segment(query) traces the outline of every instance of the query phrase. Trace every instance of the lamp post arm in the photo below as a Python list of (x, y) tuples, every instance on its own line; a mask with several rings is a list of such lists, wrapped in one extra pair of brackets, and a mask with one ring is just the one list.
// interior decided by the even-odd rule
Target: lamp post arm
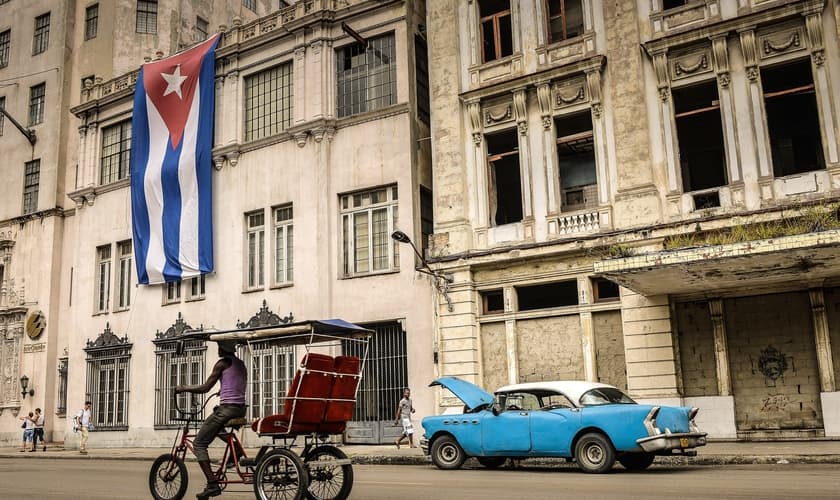
[(10, 113), (3, 108), (5, 107), (0, 107), (0, 112), (11, 121), (14, 126), (25, 136), (30, 144), (34, 146), (36, 142), (36, 135), (34, 130), (24, 128)]

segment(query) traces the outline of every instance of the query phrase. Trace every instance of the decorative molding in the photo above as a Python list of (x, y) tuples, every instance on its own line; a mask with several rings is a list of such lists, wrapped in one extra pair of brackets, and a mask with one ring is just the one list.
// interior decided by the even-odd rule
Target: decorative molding
[(547, 130), (551, 128), (551, 115), (552, 111), (551, 106), (551, 86), (547, 83), (542, 83), (537, 86), (537, 90), (538, 104), (539, 104), (543, 128)]
[(523, 87), (522, 89), (518, 89), (513, 92), (515, 114), (516, 116), (517, 125), (520, 135), (527, 135), (528, 130), (527, 115), (526, 91)]
[(226, 157), (231, 167), (233, 167), (237, 166), (239, 157), (240, 157), (240, 153), (237, 151), (232, 151), (228, 153), (227, 152)]
[(684, 74), (692, 74), (708, 68), (708, 59), (706, 54), (701, 54), (693, 63), (687, 64), (689, 63), (684, 64), (684, 60), (676, 60), (673, 65), (675, 76), (679, 77)]
[(816, 12), (805, 17), (806, 32), (813, 61), (818, 66), (823, 65), (825, 61), (823, 31), (821, 13)]
[(498, 123), (510, 120), (512, 117), (513, 111), (512, 107), (510, 104), (502, 106), (489, 107), (484, 109), (484, 122), (486, 126), (489, 126)]
[(479, 101), (467, 102), (467, 107), (473, 131), (472, 133), (473, 141), (476, 146), (480, 146), (482, 141), (482, 128), (480, 103)]
[(579, 101), (585, 100), (585, 90), (583, 84), (572, 88), (572, 92), (565, 94), (559, 87), (555, 92), (557, 97), (555, 106), (560, 107), (569, 105)]
[(728, 87), (730, 82), (729, 66), (727, 40), (725, 36), (713, 38), (712, 41), (712, 53), (715, 71), (717, 75), (721, 87)]
[(281, 317), (268, 309), (266, 300), (264, 299), (261, 307), (256, 314), (251, 317), (246, 324), (237, 320), (236, 327), (240, 329), (264, 327), (267, 326), (276, 326), (282, 324), (288, 324), (295, 320), (291, 311), (287, 317)]
[(225, 157), (226, 156), (218, 155), (213, 157), (213, 165), (215, 169), (215, 170), (219, 171), (223, 168)]
[(755, 39), (755, 32), (752, 30), (747, 30), (739, 33), (740, 44), (747, 75), (749, 80), (754, 82), (757, 81), (758, 76), (757, 61), (757, 53)]
[(795, 31), (784, 41), (773, 40), (768, 37), (763, 40), (762, 46), (764, 55), (768, 55), (774, 52), (779, 53), (785, 52), (792, 47), (801, 47), (801, 41), (799, 31)]
[(23, 322), (27, 312), (26, 308), (18, 307), (0, 311), (0, 365), (2, 369), (0, 373), (0, 413), (7, 409), (16, 416), (20, 406), (20, 395), (19, 384), (21, 353), (24, 331), (24, 326)]
[(185, 331), (195, 330), (190, 325), (185, 322), (181, 312), (179, 312), (175, 322), (163, 332), (157, 329), (154, 342), (157, 343), (161, 341), (166, 341), (176, 339), (182, 336)]
[(652, 56), (654, 69), (657, 80), (657, 85), (661, 101), (668, 101), (670, 94), (670, 81), (668, 73), (668, 69), (667, 52), (663, 52), (657, 53)]
[(601, 82), (600, 69), (586, 72), (587, 85), (591, 104), (592, 112), (595, 117), (600, 117), (602, 113), (602, 103)]
[(117, 348), (121, 348), (125, 347), (130, 348), (132, 344), (129, 344), (127, 334), (121, 338), (113, 333), (108, 322), (102, 333), (93, 341), (87, 340), (84, 350), (88, 352), (101, 349)]
[(294, 139), (296, 142), (297, 146), (301, 148), (305, 146), (307, 141), (308, 131), (302, 131), (294, 134), (293, 135)]

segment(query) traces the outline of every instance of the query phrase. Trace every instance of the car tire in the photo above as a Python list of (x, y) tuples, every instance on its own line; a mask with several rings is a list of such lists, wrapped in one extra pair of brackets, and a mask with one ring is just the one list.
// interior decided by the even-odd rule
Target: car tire
[(644, 470), (650, 466), (654, 461), (655, 455), (648, 453), (628, 453), (618, 457), (618, 460), (625, 469), (639, 471)]
[(477, 461), (484, 467), (490, 469), (495, 469), (502, 466), (507, 460), (507, 457), (477, 457)]
[(603, 434), (597, 433), (589, 433), (582, 436), (577, 442), (575, 449), (575, 457), (578, 465), (584, 473), (604, 473), (609, 471), (613, 467), (615, 460), (615, 451), (611, 443)]
[(454, 470), (460, 468), (466, 458), (464, 451), (453, 437), (448, 435), (444, 435), (434, 440), (431, 449), (431, 458), (434, 465), (443, 470)]

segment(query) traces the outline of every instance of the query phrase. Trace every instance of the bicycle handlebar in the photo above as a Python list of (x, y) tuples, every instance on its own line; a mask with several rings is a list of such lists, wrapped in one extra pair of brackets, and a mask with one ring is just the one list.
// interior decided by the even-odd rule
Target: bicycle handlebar
[[(178, 402), (178, 394), (173, 391), (173, 407), (179, 414), (183, 415), (187, 415), (192, 418), (199, 414), (203, 412), (205, 408), (211, 399), (219, 395), (221, 393), (217, 392), (208, 395), (203, 404), (199, 407), (194, 406), (194, 411), (188, 411), (183, 409), (179, 407)], [(191, 395), (195, 393), (193, 393), (186, 393)]]

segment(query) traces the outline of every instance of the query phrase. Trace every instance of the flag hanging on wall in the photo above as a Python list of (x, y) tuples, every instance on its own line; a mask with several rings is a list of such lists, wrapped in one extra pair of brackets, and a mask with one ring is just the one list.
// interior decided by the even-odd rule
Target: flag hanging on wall
[(215, 96), (214, 91), (215, 64), (214, 57), (219, 38), (219, 34), (187, 51), (142, 66), (137, 79), (132, 120), (131, 177), (132, 221), (138, 284), (151, 284), (176, 281), (210, 272), (213, 268), (211, 153), (213, 138)]

